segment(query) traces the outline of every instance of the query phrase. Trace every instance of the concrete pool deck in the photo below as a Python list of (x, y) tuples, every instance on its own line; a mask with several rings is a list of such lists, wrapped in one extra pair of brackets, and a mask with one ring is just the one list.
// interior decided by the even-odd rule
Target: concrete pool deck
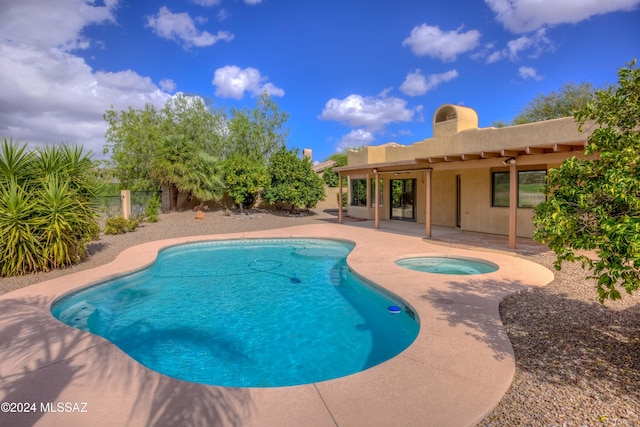
[[(471, 250), (434, 243), (413, 235), (372, 229), (366, 224), (316, 224), (262, 231), (179, 238), (146, 243), (124, 251), (111, 263), (16, 290), (0, 297), (0, 402), (33, 403), (28, 412), (0, 412), (0, 425), (28, 426), (172, 426), (176, 425), (231, 426), (471, 426), (482, 420), (498, 403), (510, 385), (515, 372), (513, 350), (499, 317), (499, 303), (506, 295), (534, 286), (543, 286), (553, 280), (553, 274), (544, 267), (504, 252)], [(349, 240), (356, 244), (347, 261), (353, 271), (395, 294), (413, 308), (419, 317), (420, 331), (414, 343), (395, 358), (362, 372), (334, 380), (299, 386), (275, 388), (239, 388), (206, 386), (173, 379), (147, 369), (102, 338), (64, 325), (53, 318), (49, 310), (52, 302), (65, 293), (141, 268), (153, 262), (158, 250), (169, 245), (195, 241), (262, 237), (319, 237)], [(402, 268), (393, 264), (396, 259), (419, 255), (443, 255), (481, 258), (499, 265), (499, 271), (475, 276), (452, 276), (429, 274)]]

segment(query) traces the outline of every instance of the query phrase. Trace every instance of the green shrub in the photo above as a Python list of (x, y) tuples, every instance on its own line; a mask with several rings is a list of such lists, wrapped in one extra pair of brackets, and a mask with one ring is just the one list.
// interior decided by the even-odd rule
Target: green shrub
[(97, 237), (99, 231), (97, 214), (91, 205), (96, 193), (97, 185), (89, 175), (91, 164), (88, 156), (83, 153), (81, 148), (68, 146), (50, 146), (27, 152), (26, 146), (5, 140), (0, 145), (0, 261), (0, 276), (13, 276), (59, 268), (78, 262), (86, 256), (86, 244)]
[(138, 223), (136, 220), (130, 219), (126, 219), (120, 216), (107, 219), (104, 230), (105, 234), (113, 235), (126, 233), (130, 231), (134, 231), (137, 227)]
[(151, 223), (158, 222), (158, 212), (161, 206), (161, 201), (158, 196), (154, 196), (148, 200), (147, 204), (145, 209), (146, 221)]

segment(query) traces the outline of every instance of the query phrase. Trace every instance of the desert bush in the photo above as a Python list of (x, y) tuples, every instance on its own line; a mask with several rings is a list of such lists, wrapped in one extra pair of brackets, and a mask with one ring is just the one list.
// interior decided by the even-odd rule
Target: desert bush
[(133, 231), (137, 228), (138, 221), (131, 219), (126, 219), (120, 216), (107, 219), (103, 233), (112, 235), (125, 233)]
[(156, 195), (148, 200), (146, 205), (145, 210), (146, 221), (151, 223), (158, 222), (158, 216), (159, 216), (158, 212), (161, 206), (161, 202), (160, 198)]

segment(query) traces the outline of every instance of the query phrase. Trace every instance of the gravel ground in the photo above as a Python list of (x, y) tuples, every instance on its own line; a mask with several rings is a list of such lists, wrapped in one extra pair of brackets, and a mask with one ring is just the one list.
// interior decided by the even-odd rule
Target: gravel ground
[[(585, 278), (585, 273), (577, 264), (565, 264), (552, 283), (543, 288), (527, 290), (506, 298), (500, 306), (501, 316), (512, 342), (516, 357), (516, 375), (512, 386), (499, 404), (479, 426), (639, 426), (640, 420), (640, 294), (632, 297), (625, 295), (621, 301), (607, 302), (604, 306), (598, 303), (593, 283)], [(207, 212), (205, 220), (195, 221), (193, 212), (162, 214), (158, 223), (141, 225), (135, 232), (113, 236), (101, 235), (99, 240), (90, 244), (88, 259), (78, 265), (65, 269), (15, 278), (0, 278), (0, 294), (43, 281), (107, 263), (127, 247), (154, 240), (191, 235), (226, 233), (278, 228), (321, 221), (336, 222), (336, 216), (325, 212), (296, 217), (262, 211), (252, 211), (246, 215), (232, 214), (226, 217), (222, 211)], [(523, 257), (552, 269), (553, 255), (548, 253)]]
[[(555, 275), (555, 280), (546, 287), (524, 291), (505, 298), (500, 307), (501, 316), (514, 348), (516, 359), (516, 376), (509, 390), (497, 407), (479, 426), (497, 426), (640, 426), (640, 293), (630, 296), (625, 293), (622, 300), (606, 302), (604, 306), (598, 302), (594, 281), (585, 279), (586, 275), (579, 264), (566, 263)], [(524, 258), (540, 263), (553, 271), (554, 256), (551, 252)]]

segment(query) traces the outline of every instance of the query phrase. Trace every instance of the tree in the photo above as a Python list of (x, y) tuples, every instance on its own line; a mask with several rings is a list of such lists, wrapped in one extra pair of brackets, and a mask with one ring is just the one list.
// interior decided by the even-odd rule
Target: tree
[(239, 155), (235, 155), (225, 160), (224, 165), (224, 179), (229, 196), (233, 199), (234, 203), (239, 206), (241, 213), (245, 205), (253, 204), (255, 198), (269, 183), (270, 178), (266, 167), (262, 161), (257, 159), (246, 158)]
[[(600, 301), (621, 298), (620, 285), (629, 293), (637, 290), (640, 283), (640, 155), (640, 73), (634, 61), (619, 70), (617, 87), (596, 91), (594, 99), (574, 114), (580, 130), (592, 128), (592, 133), (585, 148), (585, 155), (594, 157), (583, 161), (574, 157), (566, 160), (558, 168), (550, 170), (544, 190), (548, 199), (536, 208), (534, 222), (536, 228), (534, 238), (548, 245), (557, 255), (555, 266), (559, 270), (563, 261), (580, 261), (591, 273), (591, 278), (597, 279), (597, 290)], [(593, 260), (579, 253), (580, 250), (597, 251), (597, 259)]]
[(168, 134), (159, 144), (152, 158), (150, 169), (150, 176), (160, 184), (174, 187), (177, 191), (189, 194), (184, 205), (195, 197), (203, 204), (206, 200), (219, 200), (222, 196), (224, 186), (220, 164), (218, 160), (199, 145), (198, 141), (186, 138), (183, 134)]
[[(265, 93), (259, 97), (255, 110), (231, 110), (231, 118), (225, 112), (213, 107), (213, 103), (196, 96), (177, 95), (169, 99), (160, 110), (149, 104), (143, 108), (117, 112), (112, 108), (103, 115), (109, 125), (106, 135), (105, 153), (111, 152), (114, 165), (114, 174), (122, 186), (134, 190), (155, 190), (160, 183), (171, 186), (203, 201), (211, 199), (218, 199), (224, 186), (221, 164), (225, 159), (234, 157), (246, 159), (250, 166), (259, 161), (265, 169), (269, 157), (284, 145), (289, 130), (284, 126), (289, 116), (285, 111), (279, 111), (277, 104)], [(237, 193), (246, 192), (247, 187), (237, 189)]]
[(106, 143), (104, 150), (104, 154), (111, 152), (111, 157), (115, 165), (114, 173), (123, 187), (133, 190), (153, 190), (157, 189), (157, 183), (150, 177), (150, 162), (158, 144), (162, 137), (162, 130), (161, 125), (162, 117), (159, 111), (151, 104), (146, 104), (143, 109), (137, 110), (130, 107), (128, 110), (117, 112), (112, 108), (106, 111), (103, 117), (109, 124), (105, 137)]
[(270, 156), (285, 145), (289, 130), (285, 125), (289, 118), (289, 114), (284, 111), (280, 111), (277, 104), (265, 91), (257, 100), (256, 106), (253, 110), (243, 109), (231, 109), (231, 117), (227, 122), (228, 140), (225, 156), (230, 157), (236, 155), (251, 159), (262, 159), (266, 163)]
[(299, 150), (287, 150), (284, 146), (271, 157), (267, 170), (270, 177), (270, 184), (263, 193), (263, 197), (270, 203), (278, 202), (287, 204), (291, 204), (291, 213), (297, 207), (314, 208), (318, 201), (325, 199), (324, 186), (320, 177), (313, 171), (311, 161), (306, 158), (299, 158)]
[[(323, 180), (326, 185), (330, 187), (338, 187), (338, 173), (333, 171), (333, 167), (341, 167), (347, 165), (347, 153), (334, 153), (326, 159), (335, 161), (334, 165), (326, 169), (323, 174)], [(346, 177), (343, 177), (343, 186), (346, 185)]]
[(114, 174), (119, 180), (122, 186), (135, 190), (155, 190), (161, 183), (190, 194), (187, 201), (194, 197), (202, 201), (220, 199), (223, 186), (221, 177), (219, 161), (225, 145), (225, 117), (221, 112), (213, 109), (212, 105), (199, 97), (178, 94), (167, 101), (160, 111), (148, 103), (144, 109), (117, 112), (112, 109), (107, 111), (104, 116), (109, 124), (106, 136), (107, 141), (106, 152), (111, 151), (115, 167)]
[(524, 108), (513, 120), (514, 125), (524, 124), (565, 117), (569, 117), (573, 116), (575, 112), (592, 100), (594, 95), (594, 87), (589, 83), (576, 84), (572, 83), (564, 83), (558, 91), (553, 91), (548, 94), (540, 94), (527, 104)]
[(161, 135), (180, 135), (199, 149), (207, 152), (218, 158), (222, 158), (225, 149), (226, 139), (226, 118), (224, 112), (215, 108), (213, 102), (198, 96), (189, 96), (182, 94), (177, 94), (169, 99), (160, 111), (162, 120), (161, 125)]

